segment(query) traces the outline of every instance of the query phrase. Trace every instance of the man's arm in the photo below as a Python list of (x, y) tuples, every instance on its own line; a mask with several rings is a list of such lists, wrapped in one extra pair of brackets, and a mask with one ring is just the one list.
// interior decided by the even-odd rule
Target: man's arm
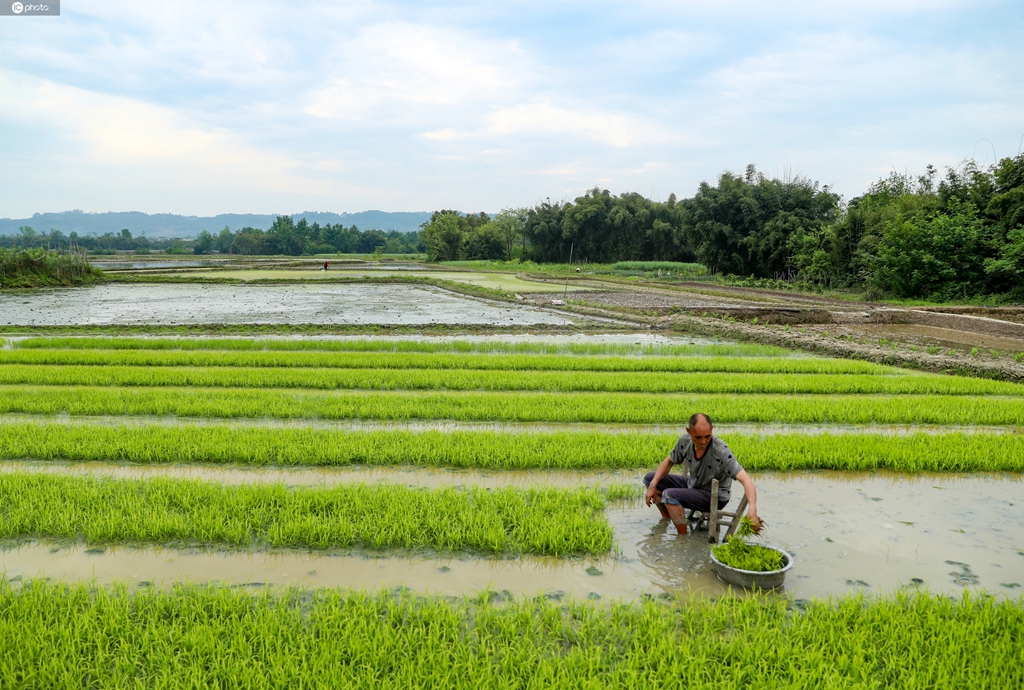
[(741, 470), (735, 478), (743, 487), (748, 506), (748, 515), (756, 530), (760, 525), (760, 521), (757, 514), (757, 505), (756, 488), (751, 478), (745, 470)]
[(669, 473), (672, 465), (671, 457), (666, 457), (656, 470), (655, 475), (650, 483), (645, 496), (645, 502), (648, 507), (653, 503), (657, 492), (656, 488), (661, 479)]

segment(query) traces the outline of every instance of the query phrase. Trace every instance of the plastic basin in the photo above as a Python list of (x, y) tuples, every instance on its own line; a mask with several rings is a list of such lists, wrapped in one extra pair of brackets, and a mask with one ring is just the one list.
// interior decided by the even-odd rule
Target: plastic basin
[(777, 570), (762, 572), (744, 570), (732, 567), (720, 562), (715, 556), (712, 550), (710, 554), (717, 576), (724, 582), (731, 585), (752, 589), (776, 589), (783, 585), (786, 572), (792, 568), (794, 560), (793, 555), (782, 549), (773, 546), (760, 544), (761, 548), (766, 548), (782, 553), (784, 560), (784, 566)]

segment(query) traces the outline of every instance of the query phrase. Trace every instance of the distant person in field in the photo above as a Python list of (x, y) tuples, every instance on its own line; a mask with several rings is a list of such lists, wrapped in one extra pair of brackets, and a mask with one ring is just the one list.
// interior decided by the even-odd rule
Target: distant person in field
[[(732, 479), (737, 480), (743, 487), (748, 504), (747, 514), (756, 528), (760, 523), (757, 513), (756, 490), (751, 478), (739, 464), (725, 442), (713, 435), (712, 421), (706, 414), (698, 413), (690, 417), (686, 435), (679, 438), (674, 448), (656, 470), (647, 474), (643, 480), (646, 487), (645, 503), (647, 507), (656, 504), (664, 519), (671, 520), (680, 534), (687, 534), (688, 526), (684, 509), (696, 510), (706, 514), (710, 512), (712, 480), (717, 479), (719, 483), (718, 509), (723, 509), (730, 501)], [(673, 465), (682, 465), (685, 474), (670, 474)]]
[(323, 270), (326, 271), (328, 270), (328, 261), (325, 261), (323, 265)]

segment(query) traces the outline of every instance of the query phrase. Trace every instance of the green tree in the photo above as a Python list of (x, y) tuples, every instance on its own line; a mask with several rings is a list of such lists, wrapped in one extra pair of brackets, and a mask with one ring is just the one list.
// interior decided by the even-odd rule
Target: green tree
[(290, 216), (277, 216), (274, 222), (266, 232), (265, 251), (259, 253), (281, 254), (295, 256), (301, 255), (304, 249), (303, 232), (306, 228), (304, 218), (302, 229), (297, 229), (296, 224)]
[(422, 236), (427, 249), (427, 253), (429, 261), (452, 261), (458, 259), (462, 244), (463, 234), (458, 215), (456, 211), (442, 211), (434, 213), (430, 221), (424, 224)]
[(234, 236), (229, 227), (225, 226), (220, 232), (217, 237), (216, 244), (216, 248), (219, 253), (226, 254), (231, 252)]
[(493, 221), (495, 235), (502, 248), (505, 260), (513, 261), (513, 251), (517, 243), (522, 240), (529, 212), (527, 208), (510, 208), (503, 210), (495, 216)]
[(198, 255), (202, 255), (209, 254), (213, 247), (214, 243), (214, 238), (211, 233), (204, 229), (198, 235), (193, 244), (192, 253)]
[(694, 198), (686, 202), (682, 222), (683, 233), (697, 260), (714, 272), (763, 277), (785, 277), (799, 268), (794, 258), (796, 252), (809, 250), (805, 236), (817, 232), (837, 215), (839, 198), (826, 187), (820, 190), (817, 184), (801, 176), (788, 180), (769, 179), (750, 164), (742, 178), (728, 172), (721, 174), (716, 187), (703, 182)]
[(238, 231), (233, 238), (233, 248), (236, 253), (244, 255), (254, 255), (267, 253), (264, 249), (264, 234), (261, 230), (246, 227)]
[(987, 241), (985, 224), (980, 220), (974, 206), (953, 199), (950, 204), (950, 212), (926, 216), (905, 217), (901, 214), (888, 223), (870, 263), (873, 272), (869, 284), (877, 290), (905, 298), (928, 297), (938, 299), (961, 298), (977, 294), (985, 289), (985, 277), (983, 248)]
[(30, 226), (19, 226), (20, 243), (24, 246), (34, 246), (37, 235), (36, 231)]

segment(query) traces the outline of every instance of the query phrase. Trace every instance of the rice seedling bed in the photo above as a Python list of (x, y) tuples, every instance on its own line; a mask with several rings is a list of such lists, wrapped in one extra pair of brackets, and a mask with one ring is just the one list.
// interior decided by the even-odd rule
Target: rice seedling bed
[(452, 340), (435, 338), (399, 339), (312, 339), (206, 338), (59, 337), (29, 337), (15, 340), (10, 344), (19, 349), (175, 350), (230, 351), (311, 351), (346, 352), (446, 353), (614, 355), (650, 356), (795, 357), (797, 353), (776, 346), (742, 343), (688, 344), (646, 344), (565, 342), (559, 343), (533, 342)]
[[(706, 533), (682, 540), (638, 499), (611, 501), (605, 509), (616, 542), (612, 553), (574, 557), (390, 550), (265, 549), (117, 544), (93, 545), (49, 539), (30, 540), (0, 547), (0, 569), (11, 578), (29, 579), (46, 576), (66, 582), (147, 583), (167, 589), (181, 582), (215, 582), (240, 586), (376, 589), (407, 586), (419, 591), (458, 596), (488, 588), (521, 596), (546, 594), (609, 600), (636, 600), (659, 593), (701, 598), (729, 594), (710, 567)], [(794, 552), (798, 564), (786, 583), (790, 598), (825, 598), (860, 591), (874, 595), (912, 588), (958, 597), (963, 593), (965, 578), (997, 598), (1019, 598), (1023, 584), (1020, 573), (1024, 527), (1018, 512), (1024, 476), (1004, 473), (941, 474), (925, 473), (794, 471), (755, 474), (764, 517), (769, 520), (770, 542)], [(82, 464), (51, 463), (53, 472), (96, 473), (138, 478), (173, 475), (224, 483), (263, 481), (312, 486), (336, 483), (338, 475), (349, 475), (347, 482), (386, 482), (428, 487), (464, 485), (577, 488), (580, 484), (614, 486), (629, 482), (635, 497), (640, 471), (515, 471), (394, 468), (256, 468), (251, 466)], [(44, 472), (48, 462), (4, 462), (3, 472), (19, 466)], [(951, 500), (968, 509), (951, 511)], [(966, 564), (954, 568), (946, 560)]]
[(795, 606), (782, 599), (764, 596), (701, 601), (612, 604), (524, 599), (487, 604), (488, 592), (473, 600), (418, 597), (404, 591), (369, 594), (344, 591), (256, 593), (213, 587), (181, 587), (173, 591), (101, 589), (35, 581), (19, 587), (0, 580), (0, 629), (5, 653), (0, 656), (0, 685), (14, 687), (128, 687), (153, 686), (232, 687), (617, 687), (746, 688), (750, 687), (1009, 688), (1024, 685), (1024, 605), (968, 595), (955, 599), (916, 593), (868, 600), (856, 596)]
[(612, 530), (603, 512), (609, 493), (593, 488), (572, 489), (458, 488), (419, 489), (390, 484), (347, 484), (328, 488), (288, 487), (282, 484), (228, 485), (181, 479), (119, 479), (61, 476), (21, 472), (0, 475), (0, 539), (49, 538), (83, 540), (87, 543), (178, 543), (203, 546), (330, 548), (469, 550), (493, 553), (571, 554), (608, 552), (612, 545)]
[[(407, 466), (512, 469), (634, 469), (653, 466), (669, 453), (677, 437), (663, 434), (607, 434), (598, 432), (536, 433), (408, 431), (348, 431), (310, 428), (268, 428), (221, 425), (192, 425), (128, 424), (120, 425), (5, 423), (0, 424), (0, 457), (39, 460), (131, 462), (140, 464), (207, 463), (265, 466)], [(917, 433), (895, 439), (888, 435), (856, 434), (782, 434), (765, 436), (733, 434), (722, 435), (748, 470), (868, 470), (964, 472), (1024, 471), (1024, 435), (957, 433), (941, 435)]]
[(526, 371), (693, 372), (855, 374), (909, 374), (906, 371), (862, 361), (812, 358), (706, 356), (702, 357), (630, 357), (543, 355), (434, 354), (412, 353), (230, 351), (179, 350), (16, 349), (0, 351), (0, 364), (183, 367), (335, 368), (340, 369), (397, 369)]
[(0, 386), (0, 413), (134, 416), (148, 415), (214, 418), (345, 420), (427, 420), (575, 423), (656, 424), (684, 425), (695, 410), (706, 412), (718, 423), (883, 424), (935, 424), (1007, 426), (1024, 426), (1024, 399), (1017, 397), (902, 395), (657, 395), (621, 393), (467, 392), (344, 391), (337, 392), (212, 388), (133, 388), (70, 386)]
[(319, 369), (226, 367), (152, 367), (8, 365), (0, 367), (0, 385), (35, 385), (137, 387), (163, 387), (298, 388), (318, 390), (443, 390), (584, 392), (784, 394), (820, 394), (951, 395), (974, 396), (981, 395), (1024, 396), (1024, 385), (992, 380), (924, 374), (883, 376), (856, 374), (806, 374), (726, 373), (711, 375), (703, 373), (640, 372), (460, 371), (453, 370)]

